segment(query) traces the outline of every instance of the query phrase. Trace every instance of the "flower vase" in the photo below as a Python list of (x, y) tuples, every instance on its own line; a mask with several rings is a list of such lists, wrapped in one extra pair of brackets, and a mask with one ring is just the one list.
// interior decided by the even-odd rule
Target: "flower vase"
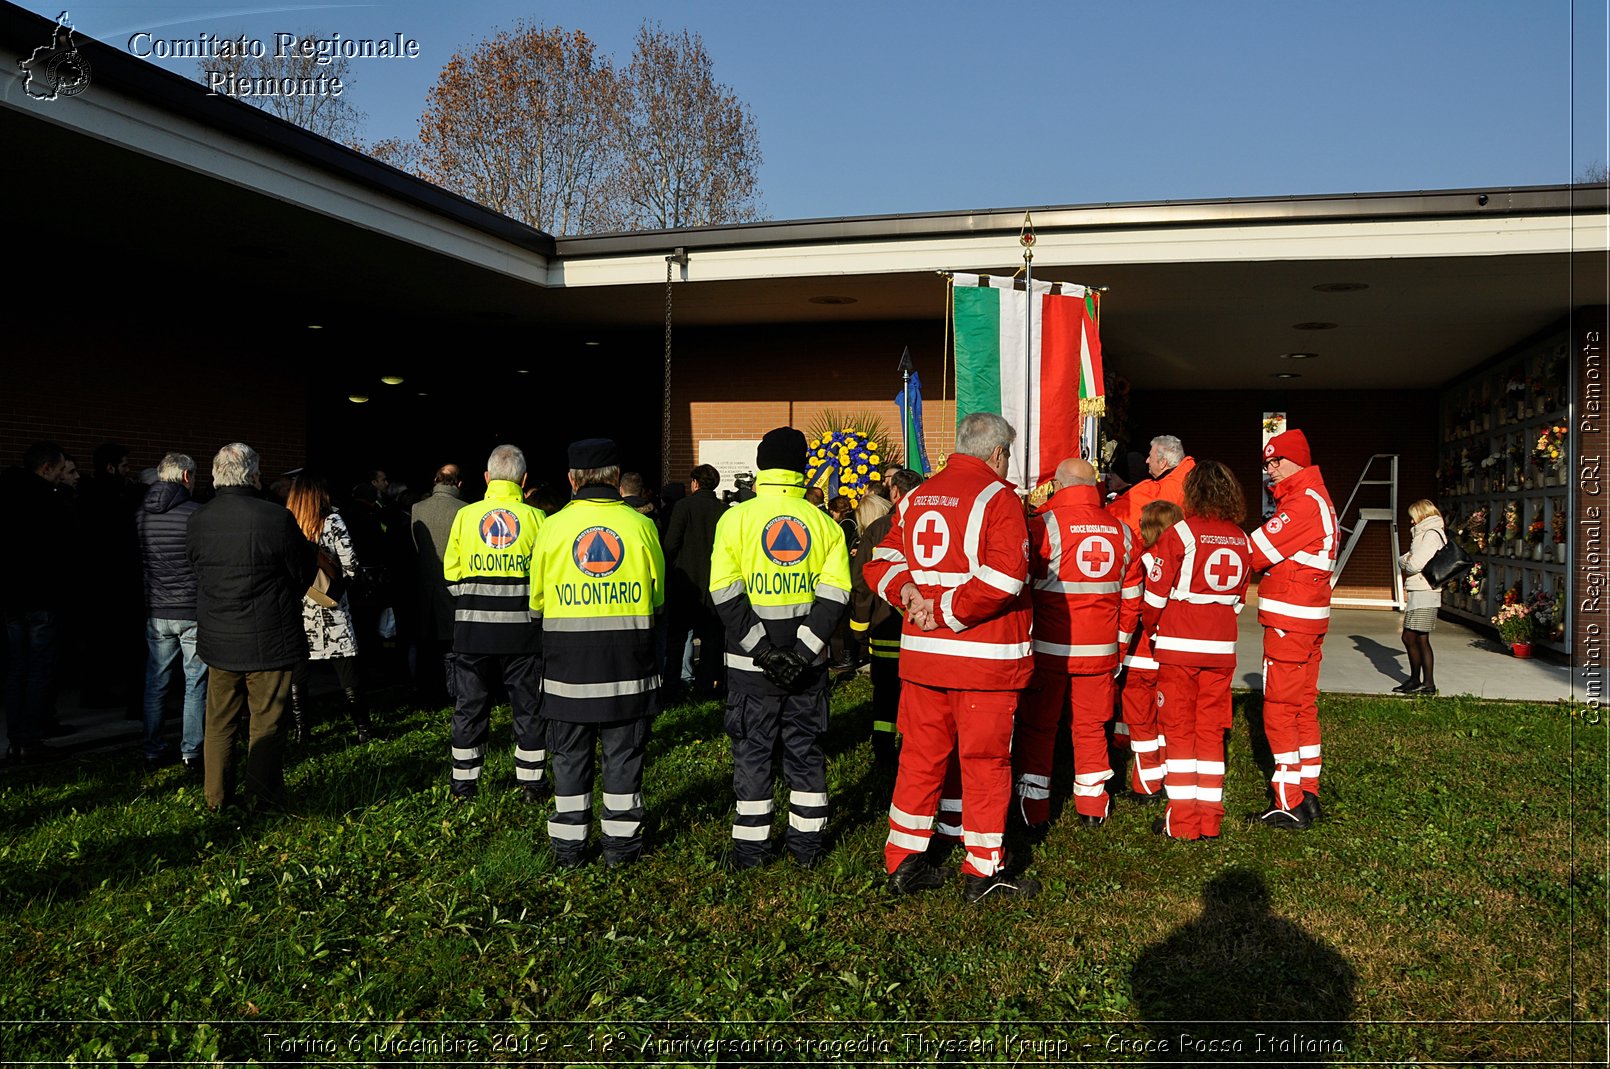
[(1567, 544), (1564, 542), (1556, 542), (1554, 547), (1555, 563), (1563, 565), (1567, 563)]
[(1544, 548), (1541, 542), (1533, 545), (1532, 560), (1540, 562), (1544, 559)]
[(1511, 651), (1513, 656), (1519, 659), (1528, 659), (1532, 657), (1533, 653), (1532, 642), (1518, 642), (1511, 644)]

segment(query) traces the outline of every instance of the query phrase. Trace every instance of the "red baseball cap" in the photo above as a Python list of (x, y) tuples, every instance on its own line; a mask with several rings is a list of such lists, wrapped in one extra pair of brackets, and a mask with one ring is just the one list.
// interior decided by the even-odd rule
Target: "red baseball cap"
[(1304, 434), (1299, 430), (1288, 430), (1270, 439), (1264, 446), (1263, 457), (1265, 461), (1281, 458), (1287, 459), (1301, 467), (1311, 466), (1312, 462), (1308, 443)]

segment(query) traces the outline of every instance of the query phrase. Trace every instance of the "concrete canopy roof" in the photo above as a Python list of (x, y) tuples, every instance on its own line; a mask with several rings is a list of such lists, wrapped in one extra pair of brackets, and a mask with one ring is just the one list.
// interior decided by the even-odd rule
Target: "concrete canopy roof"
[[(38, 102), (23, 93), (16, 62), (48, 39), (49, 22), (5, 4), (0, 10), (0, 130), (13, 162), (4, 226), (12, 247), (36, 253), (9, 257), (0, 280), (25, 309), (70, 297), (82, 313), (121, 323), (135, 316), (208, 323), (244, 320), (269, 330), (386, 322), (465, 333), (484, 327), (597, 335), (657, 328), (663, 320), (666, 255), (680, 246), (690, 253), (675, 292), (677, 325), (707, 327), (905, 321), (942, 331), (945, 269), (1010, 273), (1021, 265), (1017, 235), (1024, 209), (791, 222), (557, 240), (96, 42), (79, 41), (94, 65), (92, 86), (78, 97)], [(1543, 187), (1074, 207), (1036, 207), (1035, 277), (1108, 286), (1102, 334), (1108, 357), (1138, 384), (1210, 389), (1422, 388), (1439, 386), (1495, 352), (1554, 324), (1576, 305), (1605, 303), (1610, 221), (1603, 187)]]

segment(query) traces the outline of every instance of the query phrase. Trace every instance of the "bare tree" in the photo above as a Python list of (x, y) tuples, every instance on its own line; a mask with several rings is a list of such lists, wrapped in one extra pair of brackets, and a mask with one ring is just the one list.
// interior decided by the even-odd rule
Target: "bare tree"
[(632, 59), (623, 76), (614, 119), (617, 164), (605, 186), (607, 206), (602, 221), (616, 229), (669, 228), (749, 221), (760, 217), (758, 174), (761, 159), (756, 126), (747, 106), (729, 88), (714, 79), (711, 59), (699, 34), (669, 32), (646, 23), (639, 30)]
[(411, 141), (393, 137), (382, 139), (373, 143), (355, 142), (351, 147), (395, 168), (418, 176), (423, 177), (422, 149), (417, 141)]
[(295, 45), (265, 49), (260, 57), (245, 53), (199, 60), (198, 69), (200, 80), (215, 92), (240, 99), (321, 136), (344, 143), (355, 143), (366, 115), (350, 103), (347, 95), (353, 85), (348, 57), (319, 54), (318, 43), (322, 36), (315, 30), (298, 32)]
[(1603, 185), (1610, 184), (1610, 164), (1602, 160), (1595, 163), (1586, 165), (1578, 175), (1575, 182), (1581, 185)]
[(597, 59), (593, 42), (583, 33), (521, 25), (480, 42), (468, 55), (454, 54), (430, 91), (420, 124), (421, 174), (438, 184), (511, 217), (556, 234), (579, 234), (594, 223), (610, 151), (609, 124), (618, 90), (616, 76), (607, 59)]

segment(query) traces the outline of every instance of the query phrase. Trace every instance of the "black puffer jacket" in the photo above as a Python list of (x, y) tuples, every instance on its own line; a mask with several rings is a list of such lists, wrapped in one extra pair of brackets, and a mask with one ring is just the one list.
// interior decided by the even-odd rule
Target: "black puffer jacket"
[(160, 619), (196, 620), (196, 578), (187, 552), (187, 529), (191, 514), (200, 508), (182, 483), (158, 482), (149, 488), (135, 517), (142, 557), (145, 601), (149, 617)]
[(308, 656), (302, 620), (302, 599), (317, 566), (317, 548), (304, 538), (287, 508), (255, 497), (252, 487), (219, 487), (216, 499), (195, 511), (188, 526), (188, 554), (197, 578), (198, 653), (204, 664), (227, 671), (246, 672), (287, 669)]

